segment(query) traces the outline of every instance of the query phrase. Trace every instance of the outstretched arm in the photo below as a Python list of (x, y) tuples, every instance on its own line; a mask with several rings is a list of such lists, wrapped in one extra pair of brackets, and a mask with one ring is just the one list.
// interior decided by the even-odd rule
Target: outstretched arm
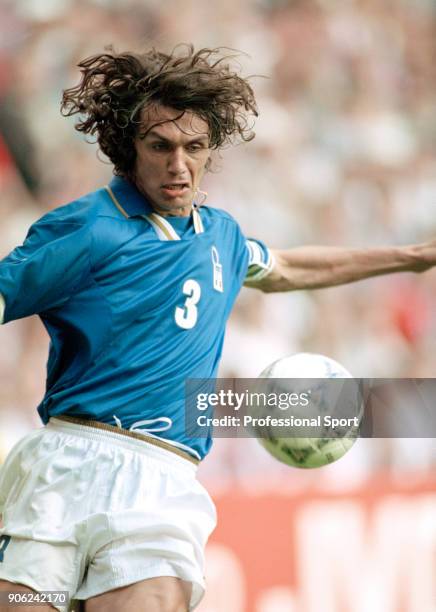
[(280, 250), (272, 251), (275, 259), (275, 264), (271, 272), (260, 280), (251, 282), (247, 280), (244, 284), (249, 287), (254, 287), (266, 292), (273, 292), (324, 288), (352, 282), (371, 277), (398, 272), (422, 272), (436, 265), (436, 240), (427, 243), (398, 247), (385, 247), (361, 249), (315, 246), (302, 247), (286, 250)]

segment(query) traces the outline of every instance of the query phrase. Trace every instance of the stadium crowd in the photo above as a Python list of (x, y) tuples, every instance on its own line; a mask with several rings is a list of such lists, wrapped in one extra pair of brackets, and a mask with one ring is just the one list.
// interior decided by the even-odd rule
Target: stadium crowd
[[(279, 248), (308, 244), (363, 246), (412, 243), (436, 235), (436, 68), (436, 6), (432, 0), (247, 0), (200, 3), (193, 0), (44, 0), (4, 0), (0, 5), (0, 174), (2, 221), (0, 228), (0, 256), (22, 241), (29, 225), (43, 213), (107, 182), (112, 168), (98, 160), (96, 145), (86, 145), (73, 128), (73, 120), (60, 117), (60, 91), (78, 81), (76, 62), (112, 43), (118, 51), (148, 46), (171, 48), (178, 42), (192, 42), (197, 46), (226, 46), (246, 52), (237, 59), (244, 73), (252, 74), (260, 110), (254, 142), (226, 149), (215, 155), (212, 170), (204, 181), (208, 204), (226, 209), (237, 218), (245, 232)], [(436, 368), (436, 273), (430, 272), (422, 276), (396, 275), (327, 290), (270, 296), (244, 289), (229, 323), (221, 371), (222, 376), (253, 377), (276, 358), (298, 351), (322, 352), (342, 362), (356, 377), (434, 377)], [(43, 393), (47, 335), (36, 317), (10, 324), (1, 329), (0, 372), (0, 446), (4, 451), (30, 428), (40, 425), (35, 407)], [(315, 474), (292, 472), (292, 487), (335, 486), (333, 482), (351, 483), (378, 469), (430, 471), (435, 465), (434, 440), (361, 440), (348, 460)], [(254, 469), (268, 487), (281, 486), (287, 469), (270, 459), (254, 440), (220, 440), (215, 443), (215, 460), (206, 461), (202, 476), (214, 486), (224, 488), (238, 482), (250, 486), (245, 476)]]

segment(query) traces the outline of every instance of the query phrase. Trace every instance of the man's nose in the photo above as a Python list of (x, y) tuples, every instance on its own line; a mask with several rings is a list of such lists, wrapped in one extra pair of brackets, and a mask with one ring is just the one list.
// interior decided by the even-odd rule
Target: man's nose
[(183, 174), (186, 169), (186, 163), (184, 151), (182, 147), (176, 147), (171, 153), (168, 160), (168, 171), (174, 175)]

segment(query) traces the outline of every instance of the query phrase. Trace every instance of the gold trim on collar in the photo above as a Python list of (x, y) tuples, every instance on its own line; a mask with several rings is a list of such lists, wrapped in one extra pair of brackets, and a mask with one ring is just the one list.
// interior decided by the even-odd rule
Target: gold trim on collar
[(193, 207), (192, 211), (192, 215), (194, 224), (194, 229), (196, 234), (199, 234), (204, 232), (204, 228), (201, 217), (200, 213), (197, 207)]
[[(162, 233), (166, 240), (172, 241), (180, 239), (177, 233), (168, 222), (157, 213), (151, 213), (148, 215), (143, 215), (144, 218), (148, 219), (151, 224), (156, 226), (155, 231), (159, 230)], [(110, 197), (114, 205), (125, 218), (130, 218), (129, 215), (120, 203), (109, 185), (106, 185), (104, 188)], [(192, 214), (195, 233), (198, 234), (204, 232), (204, 228), (200, 214), (197, 208), (193, 207), (191, 214)]]
[(116, 207), (122, 214), (125, 218), (129, 218), (128, 214), (122, 206), (117, 199), (110, 186), (106, 184), (105, 189), (109, 195), (112, 201)]
[(175, 237), (171, 234), (169, 230), (163, 222), (162, 218), (158, 214), (154, 213), (151, 213), (146, 217), (150, 220), (157, 225), (166, 238), (171, 241), (175, 240)]

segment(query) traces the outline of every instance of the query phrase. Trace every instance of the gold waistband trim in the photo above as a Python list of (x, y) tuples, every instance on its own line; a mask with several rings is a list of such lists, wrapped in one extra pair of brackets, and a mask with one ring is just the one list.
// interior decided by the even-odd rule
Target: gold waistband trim
[(154, 438), (141, 433), (124, 429), (94, 420), (86, 419), (64, 415), (59, 415), (52, 417), (59, 420), (102, 430), (139, 440), (147, 444), (150, 444), (173, 453), (196, 465), (199, 465), (199, 460), (192, 456), (188, 453), (168, 443), (163, 440)]

